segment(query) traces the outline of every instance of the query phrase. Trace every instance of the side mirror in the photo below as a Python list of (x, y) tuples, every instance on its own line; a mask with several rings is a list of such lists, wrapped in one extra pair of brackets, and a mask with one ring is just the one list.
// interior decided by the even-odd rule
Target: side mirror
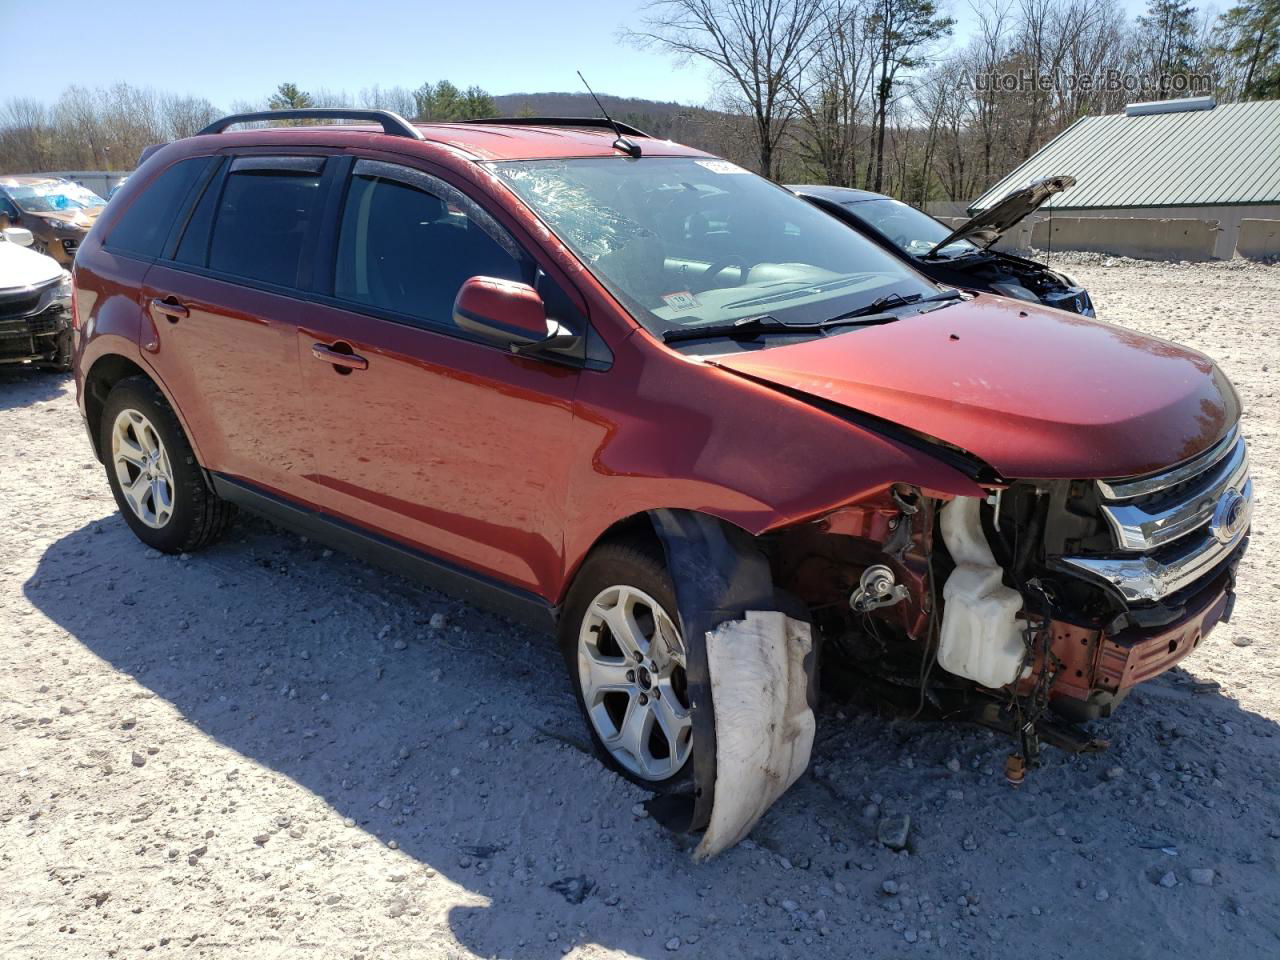
[(35, 239), (29, 229), (18, 227), (3, 227), (3, 235), (6, 240), (21, 246), (30, 247), (33, 243)]
[(455, 299), (453, 311), (454, 323), (462, 329), (503, 345), (518, 346), (530, 344), (545, 339), (549, 334), (545, 306), (536, 290), (528, 284), (486, 276), (477, 276), (469, 279), (462, 285)]
[(547, 317), (545, 305), (539, 293), (529, 284), (486, 276), (477, 276), (469, 279), (462, 285), (455, 299), (453, 311), (454, 324), (462, 329), (509, 348), (513, 353), (529, 354), (550, 351), (564, 356), (570, 355), (581, 346), (581, 338)]

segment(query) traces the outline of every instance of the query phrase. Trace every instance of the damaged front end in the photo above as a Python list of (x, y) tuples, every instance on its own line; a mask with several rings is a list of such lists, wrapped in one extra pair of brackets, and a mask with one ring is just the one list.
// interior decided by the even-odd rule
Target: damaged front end
[(779, 587), (808, 605), (823, 646), (825, 674), (898, 703), (942, 717), (978, 721), (1004, 730), (1021, 739), (1021, 751), (1010, 767), (1010, 779), (1020, 780), (1022, 765), (1034, 765), (1040, 740), (1074, 751), (1100, 748), (1074, 725), (1110, 715), (1132, 687), (1174, 666), (1232, 611), (1236, 567), (1247, 545), (1252, 496), (1245, 443), (1235, 429), (1209, 450), (1165, 472), (1127, 479), (990, 482), (988, 497), (935, 498), (906, 485), (890, 488), (882, 496), (767, 537), (771, 569)]
[(953, 496), (902, 483), (823, 516), (755, 537), (703, 514), (657, 510), (652, 517), (673, 573), (683, 633), (689, 643), (689, 690), (694, 710), (694, 794), (659, 798), (651, 807), (656, 817), (677, 829), (706, 831), (694, 857), (705, 858), (736, 843), (805, 769), (812, 744), (819, 650), (825, 686), (935, 718), (979, 723), (1004, 731), (1017, 741), (1005, 772), (1015, 786), (1038, 761), (1041, 742), (1076, 752), (1106, 748), (1078, 725), (1110, 715), (1134, 686), (1175, 666), (1232, 610), (1236, 569), (1248, 542), (1252, 495), (1245, 440), (1234, 430), (1207, 451), (1167, 471), (1119, 480), (997, 480), (987, 471), (974, 476), (986, 496)]

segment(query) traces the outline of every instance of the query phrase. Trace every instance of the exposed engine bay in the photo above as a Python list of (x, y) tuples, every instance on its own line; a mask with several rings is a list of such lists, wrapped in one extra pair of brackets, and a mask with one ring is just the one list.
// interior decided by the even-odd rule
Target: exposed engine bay
[(1070, 277), (1052, 270), (1043, 264), (1002, 252), (984, 251), (955, 260), (939, 263), (934, 272), (947, 272), (950, 281), (961, 286), (974, 286), (1017, 299), (1034, 302), (1089, 316), (1095, 316), (1094, 306), (1085, 288), (1075, 283)]
[(1009, 769), (1011, 781), (1035, 763), (1041, 741), (1079, 752), (1105, 746), (1076, 725), (1110, 715), (1133, 686), (1176, 665), (1232, 610), (1236, 567), (1247, 545), (1252, 496), (1245, 443), (1234, 430), (1206, 453), (1159, 475), (1115, 481), (1017, 481), (993, 485), (987, 498), (932, 499), (916, 488), (896, 486), (876, 501), (849, 508), (770, 538), (770, 562), (779, 587), (807, 603), (823, 646), (823, 671), (829, 681), (873, 689), (881, 699), (943, 718), (975, 721), (1009, 732), (1020, 742)]

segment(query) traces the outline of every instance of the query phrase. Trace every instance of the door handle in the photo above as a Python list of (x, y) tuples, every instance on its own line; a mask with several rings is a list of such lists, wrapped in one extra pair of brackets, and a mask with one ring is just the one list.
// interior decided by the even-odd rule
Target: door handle
[(152, 309), (163, 314), (172, 322), (176, 322), (177, 319), (189, 317), (190, 310), (171, 296), (167, 298), (154, 298), (149, 302)]
[[(350, 352), (350, 347), (345, 344), (336, 344), (332, 346), (317, 343), (312, 345), (312, 355), (317, 359), (341, 368), (340, 372), (347, 372), (351, 370), (366, 370), (369, 362), (365, 358)], [(346, 347), (345, 351), (337, 347)]]

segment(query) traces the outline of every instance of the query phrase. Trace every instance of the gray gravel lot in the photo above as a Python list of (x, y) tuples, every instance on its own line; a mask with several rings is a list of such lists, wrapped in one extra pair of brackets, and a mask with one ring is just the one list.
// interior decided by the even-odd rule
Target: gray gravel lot
[[(1217, 357), (1244, 399), (1259, 505), (1235, 618), (1179, 669), (1136, 693), (1102, 732), (1114, 742), (1107, 754), (1073, 758), (1051, 750), (1021, 790), (1010, 789), (1000, 772), (1011, 745), (986, 731), (872, 716), (844, 704), (823, 706), (813, 766), (738, 848), (701, 867), (689, 862), (690, 840), (667, 833), (643, 815), (644, 792), (606, 772), (592, 757), (552, 642), (253, 519), (240, 519), (228, 541), (202, 554), (172, 559), (144, 549), (121, 522), (83, 433), (69, 378), (0, 367), (0, 955), (4, 958), (184, 956), (273, 957), (779, 957), (1234, 957), (1280, 957), (1280, 656), (1280, 561), (1273, 507), (1279, 483), (1280, 266), (1150, 264), (1078, 256), (1061, 264), (1091, 288), (1104, 318), (1192, 345)], [(896, 854), (875, 842), (881, 817), (909, 815), (909, 849)]]

